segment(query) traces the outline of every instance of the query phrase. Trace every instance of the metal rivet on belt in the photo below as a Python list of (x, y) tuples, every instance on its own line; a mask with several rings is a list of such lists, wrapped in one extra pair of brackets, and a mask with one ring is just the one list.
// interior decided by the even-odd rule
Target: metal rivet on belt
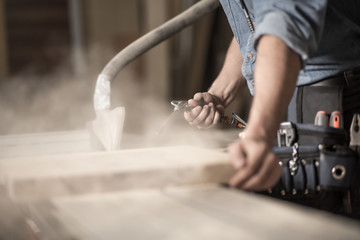
[(342, 165), (337, 165), (332, 168), (332, 175), (334, 179), (339, 180), (343, 179), (344, 178), (346, 174), (346, 170), (344, 166)]
[(315, 161), (315, 166), (318, 167), (319, 167), (320, 164), (319, 161)]

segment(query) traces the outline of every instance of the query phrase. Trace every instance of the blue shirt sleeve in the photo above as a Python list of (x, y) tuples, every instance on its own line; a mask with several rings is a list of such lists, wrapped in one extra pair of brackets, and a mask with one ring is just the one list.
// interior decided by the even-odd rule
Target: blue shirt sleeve
[(255, 49), (262, 35), (272, 35), (280, 38), (294, 51), (300, 55), (304, 66), (310, 55), (317, 50), (320, 41), (325, 19), (327, 0), (254, 0), (253, 4), (256, 20), (254, 43)]

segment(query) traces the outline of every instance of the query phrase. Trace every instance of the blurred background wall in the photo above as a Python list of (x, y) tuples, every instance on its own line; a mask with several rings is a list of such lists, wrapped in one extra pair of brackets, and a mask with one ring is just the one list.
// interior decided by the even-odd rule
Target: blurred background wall
[[(196, 3), (196, 0), (40, 0), (0, 0), (0, 114), (1, 118), (0, 135), (33, 132), (67, 130), (84, 128), (87, 122), (95, 117), (92, 105), (92, 97), (97, 76), (108, 61), (118, 52), (140, 36)], [(151, 111), (144, 113), (143, 109), (158, 107), (171, 111), (170, 99), (187, 99), (192, 97), (195, 92), (207, 90), (220, 69), (232, 34), (222, 9), (218, 7), (216, 11), (151, 50), (126, 67), (117, 77), (112, 85), (112, 104), (125, 106), (131, 118), (145, 118)], [(244, 97), (240, 98), (229, 110), (236, 111), (246, 117), (250, 100), (248, 92), (244, 91)]]

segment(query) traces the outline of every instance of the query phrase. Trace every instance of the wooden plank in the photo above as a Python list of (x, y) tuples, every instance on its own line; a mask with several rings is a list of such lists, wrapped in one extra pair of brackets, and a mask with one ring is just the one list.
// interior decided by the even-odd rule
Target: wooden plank
[[(65, 131), (7, 135), (0, 136), (0, 161), (12, 161), (11, 158), (30, 157), (45, 155), (64, 154), (90, 152), (99, 151), (97, 147), (92, 146), (90, 134), (88, 130), (74, 130), (72, 131)], [(128, 149), (165, 146), (187, 145), (205, 147), (217, 149), (226, 147), (228, 144), (237, 139), (238, 133), (237, 129), (199, 131), (187, 128), (181, 129), (177, 126), (176, 130), (171, 128), (171, 122), (169, 126), (163, 130), (163, 134), (152, 134), (144, 135), (125, 133), (122, 135), (121, 149)]]
[[(104, 239), (110, 240), (115, 239), (243, 239), (251, 240), (266, 239), (270, 240), (307, 239), (324, 239), (328, 240), (347, 239), (359, 239), (360, 233), (360, 226), (359, 222), (326, 213), (313, 210), (257, 195), (244, 192), (220, 188), (212, 185), (192, 187), (140, 190), (103, 194), (88, 195), (53, 199), (48, 214), (52, 214), (62, 224), (60, 229), (71, 228), (75, 239), (91, 239), (95, 240)], [(42, 215), (47, 216), (43, 210), (45, 204), (39, 204), (38, 209), (42, 211)]]
[(306, 239), (359, 239), (360, 233), (360, 222), (356, 222), (349, 219), (325, 212), (312, 209), (264, 196), (233, 189), (215, 188), (209, 188), (195, 189), (189, 188), (181, 191), (175, 190), (166, 192), (169, 196), (186, 205), (212, 216), (222, 222), (242, 228), (246, 229), (259, 239), (276, 239), (280, 240), (285, 239), (299, 240)]
[(10, 135), (0, 136), (0, 161), (9, 161), (10, 158), (35, 156), (42, 155), (48, 155), (72, 153), (90, 152), (92, 150), (89, 137), (89, 133), (85, 130), (78, 130), (76, 131), (70, 131), (52, 132), (38, 133), (26, 134)]
[[(150, 190), (146, 191), (141, 191), (127, 192), (123, 194), (98, 195), (75, 198), (62, 199), (53, 201), (57, 214), (67, 216), (83, 226), (80, 230), (86, 229), (89, 236), (93, 239), (105, 239), (109, 240), (116, 239), (213, 239), (236, 239), (236, 237), (241, 236), (245, 239), (260, 239), (253, 236), (242, 229), (235, 227), (194, 209), (183, 204), (167, 196), (160, 191), (156, 190)], [(63, 225), (67, 225), (67, 221), (65, 221)]]
[(183, 146), (185, 147), (165, 147), (125, 150), (113, 152), (104, 152), (82, 153), (63, 155), (14, 158), (9, 161), (0, 161), (0, 181), (8, 195), (14, 199), (34, 199), (76, 194), (113, 191), (130, 189), (162, 187), (168, 186), (226, 182), (234, 172), (227, 153), (204, 148)]

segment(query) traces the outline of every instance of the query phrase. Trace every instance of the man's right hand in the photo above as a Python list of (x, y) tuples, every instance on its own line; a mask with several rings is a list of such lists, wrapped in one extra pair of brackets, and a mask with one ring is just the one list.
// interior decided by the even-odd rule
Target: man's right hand
[(232, 102), (239, 92), (239, 91), (245, 84), (245, 78), (243, 77), (241, 68), (243, 61), (239, 46), (235, 38), (233, 38), (227, 52), (224, 64), (219, 74), (212, 84), (208, 91), (209, 92), (196, 93), (193, 98), (188, 101), (189, 105), (194, 108), (189, 112), (185, 112), (184, 115), (185, 119), (191, 124), (196, 126), (199, 128), (210, 128), (220, 122), (221, 116), (224, 112), (224, 109)]
[(204, 129), (212, 127), (219, 123), (221, 116), (224, 112), (224, 105), (220, 98), (208, 92), (204, 92), (202, 93), (196, 93), (192, 99), (188, 100), (188, 104), (194, 108), (190, 111), (184, 113), (184, 117), (189, 123), (189, 124), (197, 126), (199, 128)]

